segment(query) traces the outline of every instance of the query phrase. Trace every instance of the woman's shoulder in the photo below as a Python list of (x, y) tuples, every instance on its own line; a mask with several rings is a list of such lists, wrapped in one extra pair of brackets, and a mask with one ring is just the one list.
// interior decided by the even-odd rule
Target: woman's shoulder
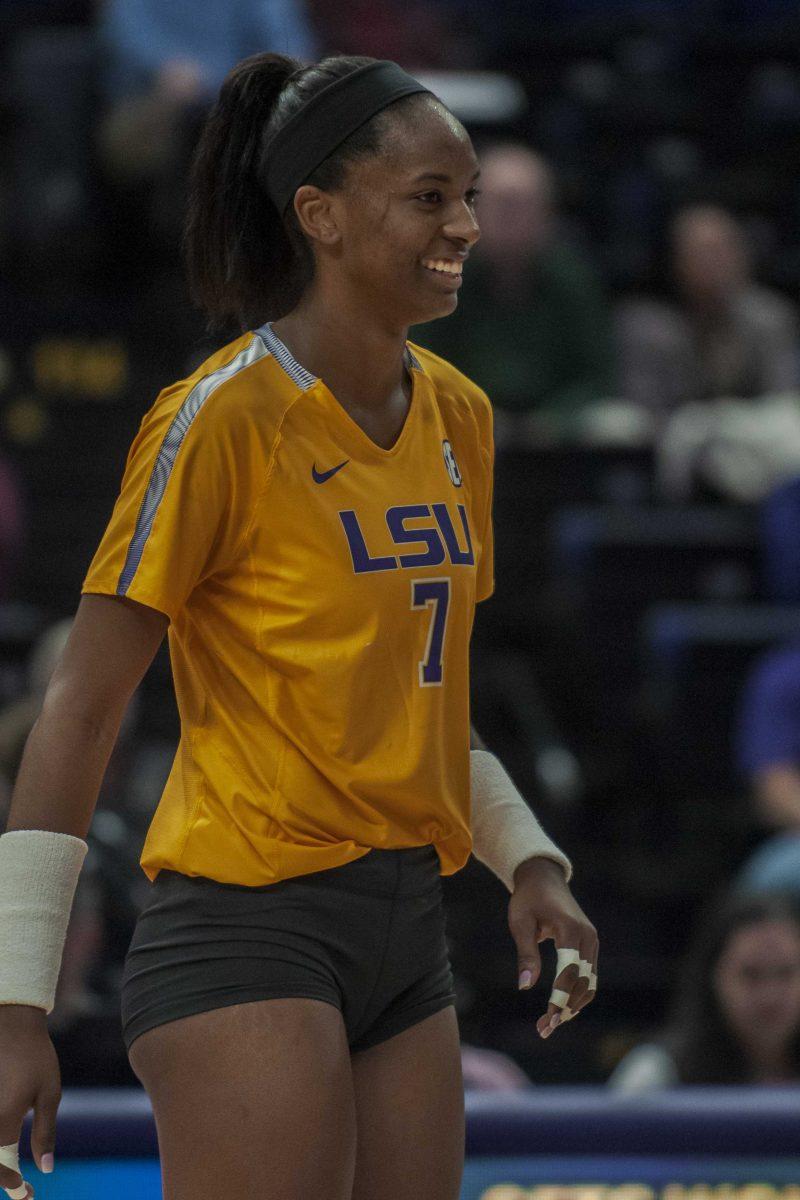
[(257, 333), (247, 332), (202, 358), (190, 373), (167, 386), (159, 393), (147, 416), (158, 421), (175, 421), (181, 424), (193, 423), (202, 414), (201, 424), (208, 428), (223, 425), (249, 423), (254, 416), (261, 422), (279, 424), (282, 416), (297, 394), (284, 372), (275, 364), (270, 353)]

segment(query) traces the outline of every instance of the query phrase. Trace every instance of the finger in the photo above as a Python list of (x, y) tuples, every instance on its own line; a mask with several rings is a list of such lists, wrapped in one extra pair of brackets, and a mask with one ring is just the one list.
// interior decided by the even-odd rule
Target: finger
[(592, 972), (590, 979), (586, 981), (585, 987), (579, 996), (571, 1003), (572, 1013), (573, 1017), (595, 999), (597, 987), (597, 980), (596, 973)]
[(45, 1174), (54, 1171), (54, 1160), (57, 1112), (61, 1097), (60, 1081), (56, 1080), (55, 1084), (41, 1089), (35, 1101), (31, 1131), (31, 1149), (37, 1168)]
[(541, 958), (539, 948), (539, 926), (535, 920), (521, 922), (515, 922), (509, 926), (516, 944), (518, 964), (518, 986), (520, 990), (526, 990), (534, 986), (538, 979), (541, 972)]
[(0, 1186), (12, 1200), (29, 1200), (32, 1190), (23, 1179), (19, 1169), (19, 1163), (18, 1142), (0, 1145)]
[[(570, 1012), (567, 1003), (569, 996), (569, 991), (564, 988), (559, 988), (554, 985), (548, 1003), (546, 1011), (537, 1021), (537, 1029), (542, 1037), (548, 1037), (563, 1020), (569, 1020)], [(569, 972), (574, 972), (574, 968), (570, 968)], [(564, 972), (559, 979), (563, 980)]]
[(551, 1035), (562, 1021), (569, 1019), (569, 1010), (565, 1008), (561, 1008), (551, 1004), (543, 1015), (539, 1017), (536, 1023), (536, 1027), (539, 1034), (542, 1038), (546, 1038)]
[(32, 1186), (27, 1183), (17, 1171), (16, 1175), (19, 1182), (10, 1186), (2, 1188), (3, 1192), (12, 1200), (31, 1200), (34, 1194)]
[(565, 1007), (569, 1009), (569, 1015), (563, 1017), (562, 1021), (572, 1019), (589, 1003), (593, 1000), (597, 989), (597, 973), (596, 969), (598, 950), (596, 934), (587, 945), (581, 946), (578, 967), (580, 974), (573, 987)]
[(547, 1007), (554, 1006), (556, 1010), (561, 1010), (566, 1006), (570, 1006), (573, 994), (580, 981), (582, 958), (579, 949), (561, 946), (556, 949), (557, 957), (556, 974)]
[(598, 966), (599, 944), (596, 931), (591, 938), (589, 944), (584, 951), (586, 958), (586, 965), (588, 969), (588, 976), (585, 995), (580, 1006), (584, 1007), (594, 999), (597, 991), (598, 981)]
[(571, 1018), (584, 1006), (591, 982), (592, 970), (592, 963), (584, 954), (589, 952), (581, 948), (579, 952), (579, 957), (577, 966), (578, 974), (570, 991), (566, 1006), (571, 1010)]
[(583, 948), (562, 946), (557, 948), (557, 972), (549, 999), (547, 1011), (536, 1025), (542, 1037), (550, 1036), (559, 1025), (573, 1018), (584, 1004), (590, 980), (592, 963), (584, 956)]

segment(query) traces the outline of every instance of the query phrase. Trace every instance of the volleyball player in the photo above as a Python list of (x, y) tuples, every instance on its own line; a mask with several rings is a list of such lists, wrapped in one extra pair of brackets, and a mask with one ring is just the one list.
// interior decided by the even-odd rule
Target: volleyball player
[(478, 165), (466, 131), (436, 98), (394, 64), (340, 57), (307, 67), (264, 53), (241, 63), (228, 77), (202, 136), (193, 173), (187, 240), (191, 285), (213, 319), (248, 330), (155, 400), (133, 443), (113, 516), (88, 572), (72, 633), (28, 743), (0, 848), (0, 1184), (13, 1196), (31, 1195), (15, 1167), (21, 1121), (33, 1107), (32, 1148), (39, 1168), (51, 1168), (60, 1077), (47, 1029), (67, 919), (100, 782), (127, 703), (167, 631), (182, 733), (174, 764), (140, 858), (153, 887), (130, 944), (123, 983), (123, 1031), (132, 1066), (151, 1098), (158, 1130), (165, 1200), (227, 1195), (242, 1200), (456, 1200), (463, 1171), (464, 1129), (459, 1043), (439, 877), (461, 869), (472, 850), (506, 883), (522, 988), (539, 976), (539, 941), (553, 938), (560, 954), (554, 990), (536, 1026), (542, 1037), (592, 999), (596, 985), (597, 935), (569, 891), (570, 862), (545, 835), (497, 759), (469, 731), (468, 645), (475, 603), (492, 593), (492, 434), (489, 401), (448, 363), (406, 341), (409, 325), (445, 316), (455, 308), (462, 267), (479, 234), (474, 209)]

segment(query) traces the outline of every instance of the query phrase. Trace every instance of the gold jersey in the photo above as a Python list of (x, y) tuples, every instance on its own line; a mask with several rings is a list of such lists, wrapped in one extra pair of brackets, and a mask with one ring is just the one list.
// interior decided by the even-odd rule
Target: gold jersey
[(323, 384), (297, 363), (268, 325), (227, 345), (188, 378), (164, 390), (145, 416), (129, 454), (119, 497), (81, 591), (125, 596), (169, 615), (169, 650), (182, 731), (176, 757), (145, 841), (140, 864), (151, 881), (161, 868), (244, 885), (260, 885), (348, 863), (373, 849), (436, 844), (442, 875), (459, 871), (471, 851), (469, 761), (469, 642), (475, 603), (493, 592), (492, 487), (493, 450), (491, 406), (479, 388), (432, 352), (409, 344), (406, 355), (414, 386), (407, 417), (395, 445), (383, 450), (364, 432)]

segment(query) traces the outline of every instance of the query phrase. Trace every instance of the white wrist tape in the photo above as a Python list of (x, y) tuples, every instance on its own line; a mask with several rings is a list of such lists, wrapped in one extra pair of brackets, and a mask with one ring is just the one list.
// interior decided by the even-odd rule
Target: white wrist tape
[(546, 857), (556, 862), (563, 868), (567, 881), (572, 877), (572, 867), (570, 861), (547, 835), (495, 755), (485, 750), (472, 750), (470, 754), (473, 853), (501, 879), (510, 892), (514, 892), (514, 872), (521, 863), (533, 857)]
[(0, 835), (0, 1004), (19, 1004), (42, 1008), (48, 1013), (52, 1011), (70, 913), (80, 872), (89, 845), (81, 839), (67, 834), (38, 830), (17, 830)]

